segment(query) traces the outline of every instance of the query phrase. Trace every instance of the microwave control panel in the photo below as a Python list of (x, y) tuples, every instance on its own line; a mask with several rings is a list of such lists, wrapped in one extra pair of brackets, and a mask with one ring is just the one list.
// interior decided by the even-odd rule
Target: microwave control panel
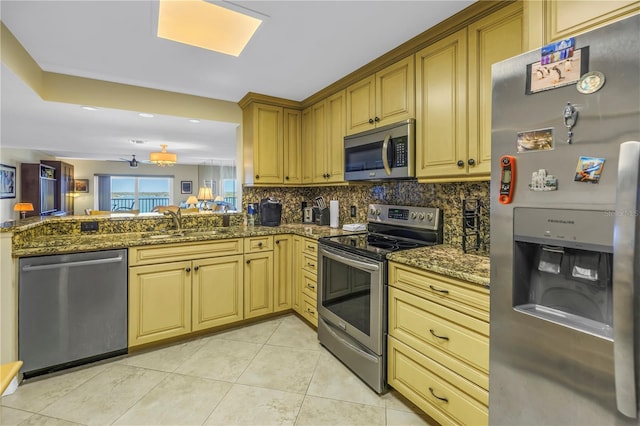
[(393, 163), (393, 167), (404, 167), (408, 166), (407, 140), (406, 136), (397, 138), (392, 139), (394, 152)]

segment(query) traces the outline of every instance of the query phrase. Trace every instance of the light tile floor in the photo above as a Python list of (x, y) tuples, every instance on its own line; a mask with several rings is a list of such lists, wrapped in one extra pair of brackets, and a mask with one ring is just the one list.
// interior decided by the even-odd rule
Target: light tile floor
[(1, 425), (270, 425), (429, 425), (428, 420), (411, 404), (393, 390), (381, 396), (372, 391), (318, 343), (315, 331), (295, 315), (286, 315), (243, 327), (163, 348), (132, 355), (40, 379), (33, 379), (22, 384), (15, 393), (1, 398)]

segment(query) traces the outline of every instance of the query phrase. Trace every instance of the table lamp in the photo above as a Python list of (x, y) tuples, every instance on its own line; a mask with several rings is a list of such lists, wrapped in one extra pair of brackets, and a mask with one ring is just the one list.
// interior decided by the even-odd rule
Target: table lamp
[(24, 202), (20, 202), (22, 203), (16, 203), (14, 206), (14, 211), (19, 211), (21, 216), (21, 220), (26, 218), (26, 212), (34, 211), (34, 208), (32, 203)]
[(203, 206), (202, 206), (204, 210), (208, 209), (206, 201), (210, 201), (214, 199), (212, 191), (212, 189), (208, 187), (200, 187), (198, 192), (197, 199), (201, 201), (204, 201)]
[(198, 199), (194, 196), (192, 195), (188, 197), (186, 201), (187, 206), (189, 206), (193, 208), (195, 208), (197, 203), (198, 203)]

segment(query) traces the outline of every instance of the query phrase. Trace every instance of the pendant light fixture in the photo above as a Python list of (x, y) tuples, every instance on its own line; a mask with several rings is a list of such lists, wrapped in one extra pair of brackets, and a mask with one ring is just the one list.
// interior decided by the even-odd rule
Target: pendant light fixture
[(167, 145), (165, 144), (161, 144), (161, 152), (152, 152), (150, 155), (150, 161), (155, 164), (161, 167), (169, 166), (173, 166), (177, 161), (177, 155), (166, 151)]

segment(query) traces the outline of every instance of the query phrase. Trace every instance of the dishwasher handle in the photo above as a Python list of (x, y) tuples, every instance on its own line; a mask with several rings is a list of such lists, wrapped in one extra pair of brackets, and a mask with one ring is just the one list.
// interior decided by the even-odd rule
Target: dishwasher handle
[(97, 265), (101, 264), (118, 263), (123, 261), (124, 257), (121, 255), (111, 258), (100, 259), (80, 261), (57, 263), (52, 264), (36, 265), (25, 265), (21, 268), (23, 272), (33, 271), (54, 269), (58, 269), (64, 267), (75, 267)]

